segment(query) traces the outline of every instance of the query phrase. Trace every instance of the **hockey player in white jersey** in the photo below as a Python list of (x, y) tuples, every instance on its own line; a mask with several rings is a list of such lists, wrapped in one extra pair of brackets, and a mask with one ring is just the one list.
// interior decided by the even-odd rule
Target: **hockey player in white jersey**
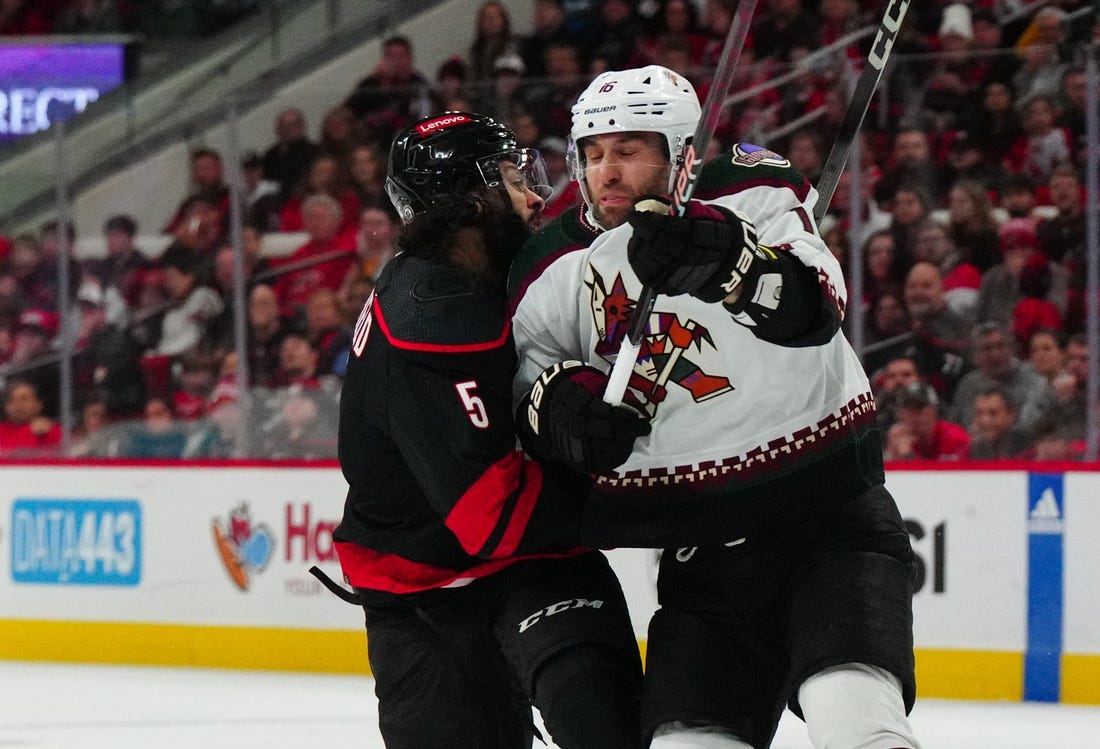
[[(764, 148), (739, 143), (706, 166), (684, 217), (672, 217), (660, 196), (672, 192), (676, 165), (701, 116), (696, 92), (683, 77), (659, 65), (600, 74), (572, 107), (572, 167), (585, 201), (532, 236), (512, 266), (509, 285), (520, 364), (516, 386), (525, 441), (537, 452), (602, 475), (584, 518), (585, 540), (595, 545), (664, 548), (658, 582), (659, 609), (649, 626), (643, 733), (653, 749), (768, 747), (786, 705), (806, 721), (812, 744), (819, 749), (894, 749), (919, 747), (906, 718), (915, 698), (912, 632), (912, 549), (894, 500), (886, 490), (872, 395), (858, 358), (840, 331), (846, 292), (840, 267), (819, 236), (811, 214), (817, 192), (784, 158)], [(602, 436), (587, 430), (582, 408), (560, 395), (605, 382), (643, 283), (659, 293), (626, 394), (652, 421), (652, 433), (639, 439), (631, 456), (613, 471), (589, 458)], [(586, 365), (558, 366), (562, 360), (581, 360)]]

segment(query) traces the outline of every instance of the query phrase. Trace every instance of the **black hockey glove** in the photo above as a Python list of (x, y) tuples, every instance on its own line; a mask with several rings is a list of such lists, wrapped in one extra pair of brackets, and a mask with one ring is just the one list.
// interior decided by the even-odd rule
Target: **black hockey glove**
[(634, 408), (626, 405), (612, 407), (601, 399), (609, 378), (600, 370), (577, 361), (565, 361), (547, 368), (539, 376), (521, 405), (520, 430), (525, 446), (537, 458), (562, 461), (575, 470), (587, 473), (606, 473), (625, 462), (632, 451), (637, 438), (651, 432), (650, 422)]
[(639, 279), (659, 293), (670, 295), (689, 294), (705, 302), (731, 301), (750, 294), (760, 273), (757, 260), (767, 256), (757, 247), (757, 235), (751, 220), (744, 215), (716, 206), (689, 200), (685, 215), (681, 217), (669, 215), (669, 204), (664, 198), (648, 197), (637, 202), (628, 219), (634, 231), (628, 245), (628, 260)]

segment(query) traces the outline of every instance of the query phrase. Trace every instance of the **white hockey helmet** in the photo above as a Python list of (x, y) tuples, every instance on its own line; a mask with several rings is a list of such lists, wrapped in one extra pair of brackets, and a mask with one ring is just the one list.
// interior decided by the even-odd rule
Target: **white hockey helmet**
[(573, 107), (568, 160), (573, 178), (578, 182), (586, 204), (591, 204), (584, 178), (584, 161), (581, 141), (584, 137), (617, 132), (640, 131), (661, 133), (665, 137), (671, 162), (676, 163), (681, 157), (683, 148), (691, 140), (701, 116), (701, 108), (695, 89), (685, 77), (663, 66), (650, 65), (640, 68), (602, 73), (591, 82)]

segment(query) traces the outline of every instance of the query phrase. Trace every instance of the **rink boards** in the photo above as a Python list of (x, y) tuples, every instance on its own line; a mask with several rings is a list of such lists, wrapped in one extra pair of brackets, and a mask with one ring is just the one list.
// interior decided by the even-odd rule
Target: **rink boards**
[[(356, 673), (367, 671), (361, 611), (330, 594), (306, 571), (313, 563), (340, 580), (330, 533), (340, 518), (346, 486), (337, 468), (294, 465), (77, 465), (69, 464), (0, 466), (0, 659), (124, 663)], [(1100, 598), (1095, 571), (1100, 568), (1100, 473), (1088, 471), (940, 470), (890, 471), (887, 484), (898, 500), (920, 562), (914, 614), (919, 693), (930, 697), (1054, 701), (1100, 704)], [(655, 606), (656, 551), (619, 549), (610, 555), (626, 591), (640, 644), (644, 647), (645, 625)]]

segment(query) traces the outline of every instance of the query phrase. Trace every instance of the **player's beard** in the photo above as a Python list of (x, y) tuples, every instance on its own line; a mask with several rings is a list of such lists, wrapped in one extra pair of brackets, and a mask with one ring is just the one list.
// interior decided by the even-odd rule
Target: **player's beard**
[(506, 278), (512, 261), (525, 241), (532, 235), (532, 229), (508, 204), (507, 208), (502, 202), (492, 200), (486, 202), (487, 209), (484, 214), (484, 220), (481, 228), (489, 260), (494, 270), (498, 272), (502, 278)]
[[(592, 215), (601, 227), (607, 230), (615, 228), (626, 222), (632, 207), (616, 208), (610, 211), (607, 210), (597, 202), (592, 202), (591, 207)], [(631, 196), (631, 202), (635, 203), (644, 196), (663, 195), (668, 194), (669, 168), (654, 174), (645, 184), (640, 186)]]

